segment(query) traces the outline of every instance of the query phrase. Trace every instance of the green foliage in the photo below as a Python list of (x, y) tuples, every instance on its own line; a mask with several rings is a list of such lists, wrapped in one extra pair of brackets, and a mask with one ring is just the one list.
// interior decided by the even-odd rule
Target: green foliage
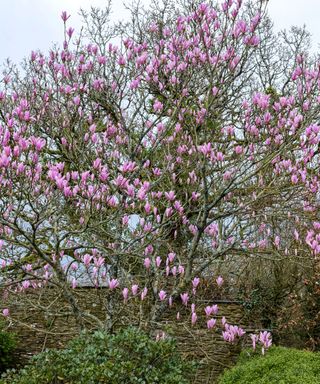
[(271, 86), (270, 86), (266, 88), (265, 92), (266, 94), (271, 96), (272, 103), (273, 102), (278, 101), (279, 99), (279, 95), (276, 89)]
[(0, 373), (11, 367), (13, 363), (13, 352), (16, 346), (16, 342), (14, 334), (5, 331), (3, 322), (0, 322)]
[(17, 373), (9, 374), (0, 380), (0, 384), (91, 384), (100, 383), (117, 384), (122, 383), (131, 384), (154, 384), (158, 383), (169, 384), (185, 384), (190, 382), (188, 379), (193, 365), (181, 359), (172, 340), (163, 340), (156, 342), (140, 331), (133, 328), (129, 328), (114, 335), (98, 332), (92, 334), (84, 333), (69, 343), (66, 349), (60, 350), (49, 350), (34, 357), (29, 365)]
[(220, 379), (219, 384), (315, 384), (320, 383), (320, 354), (301, 350), (278, 347), (272, 347), (265, 356), (258, 355), (251, 352), (245, 351), (240, 355), (240, 359), (235, 367), (225, 372)]

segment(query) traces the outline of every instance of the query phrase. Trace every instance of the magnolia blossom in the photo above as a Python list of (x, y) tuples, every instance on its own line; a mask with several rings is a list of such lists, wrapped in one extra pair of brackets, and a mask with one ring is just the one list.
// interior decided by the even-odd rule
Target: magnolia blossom
[(147, 295), (148, 291), (147, 287), (144, 287), (144, 288), (141, 293), (141, 300), (143, 301)]
[(235, 338), (235, 334), (232, 333), (227, 331), (223, 331), (222, 334), (224, 340), (231, 343), (233, 342)]
[(156, 259), (155, 263), (156, 261), (156, 265), (159, 269), (162, 259), (161, 261), (161, 257), (157, 256)]
[(259, 338), (258, 336), (254, 334), (250, 334), (250, 337), (252, 341), (252, 346), (254, 351), (256, 348), (256, 344), (259, 339)]
[(192, 280), (193, 291), (192, 289), (192, 291), (194, 295), (196, 294), (196, 290), (200, 282), (200, 278), (196, 277)]
[(109, 288), (112, 290), (118, 287), (119, 283), (117, 279), (111, 279), (109, 282)]
[(222, 335), (225, 341), (232, 343), (238, 336), (238, 338), (242, 337), (245, 333), (245, 331), (240, 327), (232, 325), (225, 323), (225, 331), (222, 332)]
[(133, 284), (135, 285), (132, 285), (131, 289), (133, 296), (137, 295), (139, 287), (137, 284)]
[(212, 312), (215, 316), (218, 312), (219, 310), (219, 308), (217, 304), (216, 304), (215, 304), (211, 306)]
[(196, 277), (195, 277), (192, 282), (193, 287), (195, 290), (198, 286), (200, 282), (200, 278)]
[(208, 306), (206, 306), (204, 310), (207, 317), (208, 317), (213, 314), (217, 314), (218, 312), (218, 305), (214, 304), (216, 305)]
[(165, 300), (166, 296), (166, 292), (162, 290), (161, 290), (158, 295), (159, 295), (159, 297), (160, 301), (161, 301)]
[(262, 331), (264, 332), (260, 332), (259, 336), (259, 340), (262, 345), (262, 353), (264, 356), (266, 350), (272, 345), (272, 338), (271, 333), (267, 331)]
[(158, 100), (156, 100), (153, 105), (154, 111), (157, 112), (161, 112), (161, 111), (163, 108), (163, 104)]
[(85, 254), (82, 259), (84, 264), (84, 265), (88, 267), (90, 265), (91, 261), (93, 258), (93, 256), (88, 254)]
[(212, 329), (216, 324), (216, 319), (211, 318), (211, 320), (210, 318), (207, 322), (207, 327), (208, 329)]
[(122, 293), (124, 300), (125, 303), (128, 299), (129, 290), (126, 286), (124, 289), (123, 287)]
[(70, 14), (69, 16), (66, 11), (63, 11), (61, 14), (61, 20), (62, 18), (63, 22), (65, 22), (70, 18)]
[(224, 281), (225, 280), (221, 277), (223, 276), (218, 276), (216, 280), (216, 282), (219, 288), (220, 287), (223, 285)]
[(205, 313), (208, 318), (212, 313), (213, 311), (212, 312), (212, 307), (210, 306), (206, 306), (204, 310), (205, 310)]
[(183, 304), (184, 304), (186, 307), (189, 299), (189, 295), (186, 291), (186, 293), (180, 294), (181, 299)]
[(173, 252), (172, 252), (168, 254), (168, 261), (171, 263), (174, 261), (176, 254)]
[(72, 287), (74, 290), (77, 286), (77, 281), (74, 277), (72, 280), (72, 284), (71, 282), (72, 286)]
[(30, 286), (30, 281), (28, 280), (24, 280), (22, 283), (22, 288), (25, 290), (29, 288)]
[(151, 264), (151, 262), (150, 257), (149, 259), (148, 257), (144, 259), (144, 265), (146, 269), (149, 269)]

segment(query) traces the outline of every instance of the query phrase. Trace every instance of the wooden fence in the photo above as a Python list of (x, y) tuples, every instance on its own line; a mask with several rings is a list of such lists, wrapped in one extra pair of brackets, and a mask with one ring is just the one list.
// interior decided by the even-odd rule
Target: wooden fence
[[(221, 331), (214, 330), (207, 331), (204, 307), (209, 304), (217, 303), (220, 309), (217, 318), (218, 328), (221, 328), (221, 318), (225, 316), (229, 324), (236, 324), (242, 326), (248, 334), (261, 328), (259, 323), (253, 324), (247, 319), (242, 304), (236, 301), (220, 300), (211, 301), (203, 299), (197, 308), (198, 318), (197, 325), (192, 328), (190, 320), (190, 309), (181, 308), (181, 321), (176, 321), (176, 311), (167, 311), (161, 323), (162, 330), (171, 335), (177, 340), (178, 349), (188, 359), (196, 359), (200, 364), (193, 383), (215, 383), (218, 377), (224, 369), (232, 366), (242, 346), (229, 344), (222, 340)], [(8, 305), (13, 316), (8, 327), (17, 334), (19, 343), (16, 357), (20, 364), (24, 364), (32, 355), (48, 348), (62, 348), (73, 337), (79, 333), (67, 304), (62, 299), (53, 288), (47, 288), (40, 291), (30, 290), (23, 294), (12, 296), (3, 306)], [(94, 288), (78, 288), (77, 292), (79, 301), (86, 310), (95, 316), (102, 317), (104, 310), (100, 299), (104, 289), (98, 294)]]

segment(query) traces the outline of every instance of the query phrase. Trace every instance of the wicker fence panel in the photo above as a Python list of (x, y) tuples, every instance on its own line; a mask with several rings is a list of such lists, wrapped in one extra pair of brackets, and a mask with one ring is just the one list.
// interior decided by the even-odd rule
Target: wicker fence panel
[[(219, 312), (217, 316), (217, 330), (207, 331), (206, 326), (206, 320), (204, 312), (204, 307), (215, 302), (203, 299), (197, 308), (198, 318), (196, 327), (191, 327), (190, 311), (181, 306), (180, 310), (181, 314), (180, 320), (176, 322), (176, 311), (169, 310), (165, 313), (162, 321), (159, 325), (159, 330), (163, 331), (170, 336), (171, 335), (176, 339), (179, 351), (188, 359), (200, 361), (194, 381), (195, 384), (206, 383), (215, 383), (218, 377), (224, 369), (232, 365), (241, 349), (241, 345), (231, 345), (224, 342), (221, 336), (221, 319), (224, 315), (230, 324), (240, 325), (249, 333), (260, 328), (258, 323), (252, 324), (246, 319), (242, 305), (236, 301), (220, 300), (215, 301), (219, 306)], [(48, 348), (63, 348), (68, 341), (79, 333), (69, 307), (62, 297), (52, 288), (47, 288), (40, 291), (34, 291), (30, 290), (22, 294), (12, 296), (7, 303), (3, 303), (3, 306), (9, 305), (15, 320), (11, 321), (9, 328), (17, 334), (19, 342), (16, 359), (20, 364), (24, 364), (31, 356)], [(79, 304), (89, 312), (103, 320), (105, 316), (103, 300), (104, 289), (98, 291), (92, 288), (78, 288), (77, 292)], [(94, 328), (97, 324), (88, 324), (88, 328)]]

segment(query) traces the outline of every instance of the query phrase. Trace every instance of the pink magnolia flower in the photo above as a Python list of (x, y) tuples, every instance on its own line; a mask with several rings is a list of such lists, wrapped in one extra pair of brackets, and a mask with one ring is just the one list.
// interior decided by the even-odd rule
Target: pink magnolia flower
[(61, 20), (62, 18), (63, 22), (65, 22), (70, 18), (70, 14), (69, 16), (66, 11), (63, 11), (61, 14)]
[(149, 202), (147, 202), (144, 207), (146, 214), (149, 215), (151, 211), (151, 206)]
[(193, 294), (197, 293), (196, 292), (196, 290), (200, 282), (200, 278), (196, 277), (195, 277), (192, 282), (193, 290)]
[(69, 37), (70, 39), (72, 37), (74, 30), (74, 28), (70, 28), (72, 27), (68, 28), (67, 33), (67, 34)]
[(22, 288), (25, 290), (29, 288), (30, 286), (30, 281), (28, 280), (24, 280), (22, 283)]
[(206, 306), (204, 310), (205, 310), (205, 313), (208, 318), (213, 312), (213, 310), (212, 306)]
[(74, 277), (72, 280), (72, 287), (74, 290), (77, 286), (77, 281)]
[(275, 236), (274, 243), (277, 249), (279, 249), (280, 243), (280, 237), (279, 236)]
[(100, 256), (99, 258), (94, 258), (94, 263), (97, 268), (101, 267), (102, 265), (103, 267), (104, 261), (105, 261), (103, 257)]
[(110, 290), (112, 290), (118, 287), (119, 284), (117, 279), (111, 279), (109, 282), (109, 286)]
[(161, 112), (163, 108), (163, 104), (158, 100), (156, 100), (153, 105), (153, 110), (156, 112)]
[(85, 266), (88, 267), (90, 264), (93, 257), (92, 255), (86, 254), (82, 257), (82, 260)]
[(194, 236), (196, 235), (198, 231), (198, 227), (196, 225), (190, 224), (188, 228), (190, 231)]
[(118, 64), (122, 66), (126, 65), (126, 61), (124, 57), (122, 56), (120, 56), (118, 60)]
[(133, 284), (135, 285), (132, 285), (131, 289), (132, 293), (134, 296), (137, 295), (139, 286), (137, 284)]
[(272, 340), (271, 333), (266, 331), (262, 331), (264, 332), (260, 332), (259, 339), (259, 340), (262, 345), (262, 353), (264, 356), (265, 350), (267, 350), (272, 344)]
[(217, 304), (215, 304), (211, 306), (212, 312), (212, 313), (216, 315), (218, 313), (219, 309)]
[(197, 321), (197, 315), (194, 311), (191, 316), (191, 320), (192, 326), (193, 324), (194, 326)]
[(152, 245), (150, 243), (145, 249), (144, 253), (145, 255), (152, 254), (154, 249)]
[(124, 226), (128, 225), (129, 220), (129, 216), (128, 215), (124, 215), (126, 216), (123, 216), (122, 221), (122, 225)]
[(218, 276), (216, 280), (216, 282), (219, 288), (220, 287), (223, 285), (224, 281), (225, 280), (221, 277), (223, 276)]
[(214, 318), (210, 319), (207, 321), (207, 327), (208, 329), (212, 329), (216, 324), (216, 319), (212, 319)]
[(128, 298), (129, 290), (129, 289), (125, 287), (122, 291), (123, 299), (124, 297), (124, 302), (126, 302)]
[(173, 262), (176, 255), (174, 252), (170, 252), (168, 255), (168, 260), (171, 264)]
[(234, 341), (235, 337), (235, 335), (231, 332), (227, 331), (223, 331), (222, 334), (224, 340), (231, 343)]
[(161, 301), (165, 300), (166, 296), (166, 292), (163, 290), (161, 290), (158, 295), (159, 295), (159, 297), (160, 301)]
[(241, 337), (246, 333), (241, 327), (235, 326), (234, 325), (232, 329), (233, 331), (238, 337)]
[(239, 155), (243, 153), (243, 147), (239, 145), (235, 147), (235, 153)]
[(75, 96), (73, 99), (73, 103), (77, 106), (81, 105), (80, 104), (80, 97), (79, 96)]
[(189, 295), (186, 291), (186, 293), (180, 294), (181, 299), (183, 304), (184, 304), (186, 307), (189, 299)]
[(171, 216), (173, 212), (173, 208), (171, 207), (167, 207), (169, 208), (166, 208), (165, 212), (165, 216), (168, 217), (170, 217)]
[(174, 201), (175, 199), (175, 195), (174, 191), (168, 191), (170, 192), (165, 192), (165, 195), (166, 199), (170, 201)]
[(151, 265), (151, 261), (150, 258), (145, 258), (144, 261), (144, 265), (146, 269), (149, 269)]
[(147, 287), (144, 287), (144, 288), (141, 293), (141, 300), (143, 301), (147, 295), (148, 291)]
[(251, 334), (250, 337), (252, 341), (252, 345), (254, 352), (256, 349), (256, 344), (259, 339), (259, 337), (257, 335), (253, 334)]

